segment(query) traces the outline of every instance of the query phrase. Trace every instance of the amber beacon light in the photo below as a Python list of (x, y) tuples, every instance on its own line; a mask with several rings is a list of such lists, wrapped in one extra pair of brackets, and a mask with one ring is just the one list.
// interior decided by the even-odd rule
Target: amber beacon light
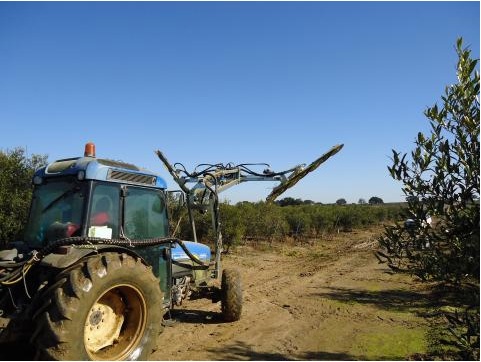
[(84, 157), (95, 157), (95, 144), (91, 142), (87, 142), (85, 146)]

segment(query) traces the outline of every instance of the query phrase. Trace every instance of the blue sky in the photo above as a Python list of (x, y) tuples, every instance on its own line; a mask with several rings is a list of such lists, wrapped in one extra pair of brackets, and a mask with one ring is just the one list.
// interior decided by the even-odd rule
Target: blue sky
[[(391, 179), (387, 171), (392, 149), (409, 153), (418, 131), (428, 131), (428, 123), (422, 111), (440, 100), (446, 85), (456, 82), (455, 40), (461, 35), (472, 50), (473, 57), (479, 58), (480, 13), (479, 2), (156, 2), (13, 2), (0, 2), (0, 150), (27, 146), (28, 153), (47, 154), (50, 160), (83, 155), (84, 144), (90, 140), (96, 143), (98, 156), (131, 162), (161, 173), (172, 189), (176, 186), (152, 151), (159, 149), (173, 162), (183, 162), (189, 170), (201, 163), (227, 163), (266, 162), (277, 172), (301, 163), (309, 163), (336, 144), (345, 143), (344, 149), (282, 196), (307, 199), (330, 204), (343, 197), (350, 203), (376, 195), (386, 202), (403, 200), (401, 184)], [(240, 185), (222, 194), (222, 199), (256, 201), (265, 198), (276, 184), (260, 182)]]

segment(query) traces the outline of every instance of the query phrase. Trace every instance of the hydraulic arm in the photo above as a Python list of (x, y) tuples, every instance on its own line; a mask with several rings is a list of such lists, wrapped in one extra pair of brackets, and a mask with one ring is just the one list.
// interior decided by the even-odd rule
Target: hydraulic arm
[[(180, 188), (186, 195), (188, 212), (195, 241), (197, 241), (194, 221), (192, 210), (195, 209), (204, 212), (211, 210), (213, 227), (216, 238), (216, 259), (215, 277), (220, 276), (220, 254), (222, 250), (222, 235), (220, 231), (219, 208), (218, 194), (237, 184), (250, 181), (275, 181), (279, 183), (266, 198), (266, 202), (272, 202), (284, 192), (295, 185), (298, 181), (317, 168), (323, 163), (342, 149), (343, 143), (335, 146), (307, 166), (302, 164), (281, 172), (275, 172), (271, 170), (269, 165), (264, 163), (254, 164), (199, 164), (191, 173), (180, 163), (171, 164), (161, 151), (157, 150), (156, 153)], [(262, 172), (254, 171), (251, 167), (265, 167)], [(190, 189), (187, 184), (194, 184)]]

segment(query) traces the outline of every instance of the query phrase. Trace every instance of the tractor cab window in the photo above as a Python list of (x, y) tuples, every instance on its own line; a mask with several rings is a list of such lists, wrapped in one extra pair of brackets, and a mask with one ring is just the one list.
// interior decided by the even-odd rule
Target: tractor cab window
[(49, 242), (63, 238), (75, 236), (79, 236), (81, 231), (82, 215), (85, 197), (85, 185), (73, 179), (61, 179), (48, 181), (43, 184), (36, 186), (33, 193), (32, 204), (25, 232), (25, 241), (32, 247), (40, 247)]
[(141, 188), (129, 187), (125, 198), (124, 211), (124, 232), (127, 237), (131, 239), (144, 239), (162, 237), (167, 236), (168, 230), (168, 226), (165, 203), (165, 198), (164, 193), (160, 190), (154, 190)]
[(91, 236), (95, 236), (111, 238), (118, 238), (119, 232), (120, 189), (118, 184), (112, 184), (98, 183), (94, 185), (90, 207), (88, 230), (88, 234)]

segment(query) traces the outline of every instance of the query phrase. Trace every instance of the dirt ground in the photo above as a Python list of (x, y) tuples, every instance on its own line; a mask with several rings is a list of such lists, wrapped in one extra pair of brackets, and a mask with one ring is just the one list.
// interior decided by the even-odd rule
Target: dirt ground
[(304, 245), (280, 245), (272, 248), (264, 244), (253, 247), (240, 246), (223, 259), (225, 268), (237, 268), (242, 276), (244, 298), (242, 317), (238, 322), (224, 323), (220, 315), (220, 304), (204, 299), (189, 300), (172, 312), (175, 324), (166, 328), (160, 337), (157, 348), (151, 356), (152, 360), (382, 360), (409, 359), (426, 352), (428, 344), (429, 326), (422, 313), (429, 302), (427, 295), (410, 277), (391, 273), (385, 265), (379, 264), (373, 253), (380, 230), (336, 234)]
[[(373, 253), (381, 229), (330, 235), (303, 245), (285, 244), (259, 244), (254, 247), (240, 246), (223, 257), (224, 268), (236, 268), (241, 272), (243, 286), (243, 308), (241, 320), (231, 323), (222, 322), (219, 304), (206, 299), (188, 300), (171, 312), (174, 321), (159, 337), (156, 350), (151, 355), (150, 360), (374, 360), (418, 359), (426, 353), (429, 341), (429, 325), (423, 314), (432, 301), (426, 292), (408, 276), (391, 273), (387, 266), (379, 264)], [(0, 355), (7, 360), (31, 360), (34, 352), (26, 346), (0, 350)]]

